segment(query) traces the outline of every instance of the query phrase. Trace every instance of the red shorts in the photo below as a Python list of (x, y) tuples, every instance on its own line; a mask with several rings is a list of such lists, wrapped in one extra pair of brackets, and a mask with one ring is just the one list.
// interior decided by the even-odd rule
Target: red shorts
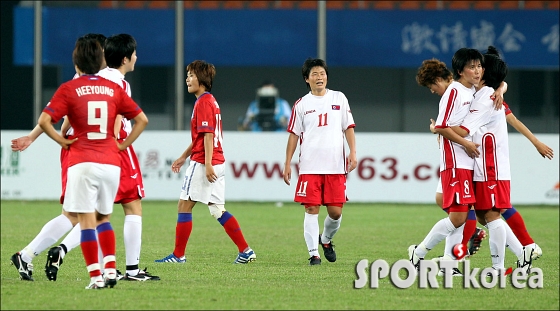
[(295, 201), (307, 206), (328, 205), (336, 205), (341, 206), (348, 201), (346, 194), (346, 174), (304, 174), (299, 176), (298, 181), (296, 186)]
[[(474, 192), (472, 188), (472, 179), (473, 171), (466, 169), (448, 169), (441, 172), (441, 178), (443, 194), (443, 208), (451, 208), (457, 205), (467, 205), (475, 203), (476, 201)], [(454, 212), (459, 210), (449, 210)], [(464, 211), (468, 211), (468, 208)]]
[(121, 171), (119, 188), (114, 203), (121, 204), (125, 204), (136, 200), (141, 199), (145, 196), (144, 192), (143, 181), (138, 159), (132, 146), (130, 146), (125, 150), (118, 153), (121, 159)]
[(61, 149), (60, 159), (61, 165), (61, 174), (62, 190), (60, 198), (60, 204), (64, 204), (64, 198), (66, 190), (67, 177), (68, 165), (68, 156), (69, 152), (65, 149)]
[(490, 209), (494, 207), (500, 209), (511, 208), (510, 197), (510, 180), (499, 180), (497, 181), (481, 181), (479, 182), (475, 181), (474, 184), (476, 200), (475, 207), (476, 210), (486, 210)]

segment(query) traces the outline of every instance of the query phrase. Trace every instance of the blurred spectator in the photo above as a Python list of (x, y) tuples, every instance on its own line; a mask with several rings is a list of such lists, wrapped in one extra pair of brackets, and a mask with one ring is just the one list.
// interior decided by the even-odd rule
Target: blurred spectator
[(244, 119), (240, 123), (239, 130), (246, 131), (285, 131), (287, 127), (287, 121), (289, 120), (291, 113), (291, 108), (287, 101), (279, 97), (278, 89), (274, 86), (273, 82), (267, 80), (262, 83), (261, 87), (257, 89), (256, 95), (256, 99), (250, 103)]

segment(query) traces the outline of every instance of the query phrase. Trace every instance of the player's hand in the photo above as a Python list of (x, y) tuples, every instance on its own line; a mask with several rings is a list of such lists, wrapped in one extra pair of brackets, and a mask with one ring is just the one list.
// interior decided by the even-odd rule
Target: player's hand
[(431, 133), (436, 134), (435, 127), (435, 120), (431, 119), (430, 118), (431, 123), (429, 127)]
[(491, 99), (493, 99), (493, 102), (495, 110), (499, 110), (502, 108), (504, 99), (503, 97), (503, 93), (500, 91), (496, 91), (491, 95)]
[(214, 183), (218, 178), (218, 176), (216, 175), (212, 165), (205, 165), (206, 171), (206, 175), (207, 179), (210, 183)]
[(543, 143), (539, 141), (538, 140), (535, 144), (535, 146), (537, 150), (541, 155), (544, 158), (552, 159), (554, 155), (553, 154), (553, 150), (549, 147)]
[(63, 149), (68, 150), (70, 145), (74, 143), (74, 142), (78, 140), (78, 138), (70, 139), (62, 138), (62, 140), (59, 144)]
[(11, 147), (12, 151), (23, 151), (33, 142), (28, 136), (25, 136), (21, 137), (11, 140)]
[(285, 165), (284, 168), (283, 172), (283, 176), (284, 182), (288, 185), (290, 185), (291, 173), (291, 166), (289, 165)]
[(186, 161), (186, 159), (184, 158), (179, 158), (173, 162), (171, 166), (171, 168), (172, 172), (176, 173), (180, 173), (179, 172), (182, 166)]
[(479, 152), (478, 147), (481, 145), (469, 141), (466, 145), (465, 147), (464, 145), (465, 150), (469, 157), (474, 158), (479, 156), (480, 154), (480, 150)]
[(349, 155), (346, 160), (347, 164), (347, 169), (348, 173), (354, 170), (357, 166), (357, 158), (355, 153), (353, 153)]

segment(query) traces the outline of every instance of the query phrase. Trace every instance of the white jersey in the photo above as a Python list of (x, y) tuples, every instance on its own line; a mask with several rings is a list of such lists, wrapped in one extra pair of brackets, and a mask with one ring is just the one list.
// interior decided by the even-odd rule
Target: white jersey
[(347, 173), (344, 143), (346, 130), (355, 126), (347, 98), (342, 92), (327, 89), (325, 96), (316, 96), (309, 93), (297, 101), (294, 105), (287, 131), (299, 136), (300, 145), (299, 164), (299, 174), (343, 174)]
[(475, 160), (475, 165), (473, 175), (473, 181), (484, 181), (511, 180), (509, 154), (507, 123), (505, 110), (503, 106), (500, 110), (495, 110), (491, 96), (494, 92), (493, 88), (485, 86), (475, 93), (473, 101), (471, 105), (469, 114), (464, 119), (462, 127), (468, 131), (473, 138), (473, 142), (480, 144), (481, 154)]
[[(442, 97), (439, 104), (439, 113), (436, 122), (436, 128), (445, 128), (455, 126), (460, 126), (468, 113), (472, 101), (475, 88), (468, 88), (454, 80), (448, 87)], [(461, 145), (453, 142), (442, 136), (440, 140), (440, 172), (449, 169), (466, 169), (473, 170), (474, 163), (474, 159), (470, 158)], [(466, 139), (471, 139), (467, 137)]]
[[(124, 76), (118, 69), (107, 67), (98, 72), (98, 75), (104, 78), (114, 82), (121, 86), (125, 90), (127, 94), (131, 97), (131, 90), (130, 85), (124, 78)], [(120, 139), (126, 138), (130, 134), (132, 127), (131, 121), (123, 117), (122, 120), (123, 124), (117, 138)], [(125, 133), (122, 133), (123, 129)]]

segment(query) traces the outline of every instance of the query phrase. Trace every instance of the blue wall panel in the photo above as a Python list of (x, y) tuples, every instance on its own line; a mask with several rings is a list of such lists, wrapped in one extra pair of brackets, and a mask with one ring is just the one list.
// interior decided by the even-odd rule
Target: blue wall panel
[[(327, 59), (330, 66), (402, 67), (418, 67), (422, 60), (435, 57), (449, 64), (453, 54), (458, 48), (465, 46), (485, 50), (489, 44), (498, 47), (511, 68), (546, 68), (557, 69), (559, 65), (559, 12), (554, 10), (462, 11), (419, 11), (329, 10), (327, 17)], [(220, 66), (301, 66), (305, 58), (316, 56), (317, 42), (317, 12), (313, 10), (185, 10), (185, 63), (200, 58)], [(90, 32), (97, 32), (108, 35), (127, 32), (138, 40), (138, 55), (144, 66), (174, 65), (174, 10), (128, 10), (124, 9), (106, 10), (43, 7), (43, 62), (47, 65), (71, 65), (71, 52), (77, 37)], [(14, 23), (14, 62), (18, 65), (33, 65), (33, 8), (16, 7)]]

